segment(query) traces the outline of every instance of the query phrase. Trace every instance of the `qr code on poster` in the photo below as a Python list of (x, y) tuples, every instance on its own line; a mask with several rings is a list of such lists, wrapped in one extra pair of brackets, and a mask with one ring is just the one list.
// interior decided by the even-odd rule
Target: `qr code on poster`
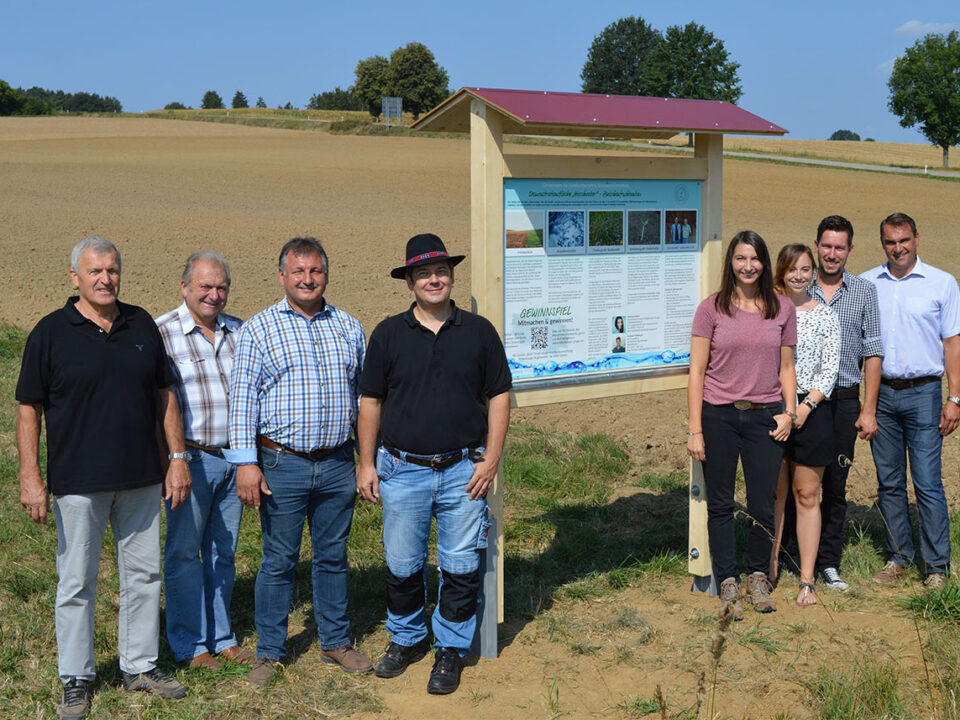
[(531, 349), (536, 350), (542, 350), (548, 348), (548, 327), (544, 326), (545, 327), (531, 327)]

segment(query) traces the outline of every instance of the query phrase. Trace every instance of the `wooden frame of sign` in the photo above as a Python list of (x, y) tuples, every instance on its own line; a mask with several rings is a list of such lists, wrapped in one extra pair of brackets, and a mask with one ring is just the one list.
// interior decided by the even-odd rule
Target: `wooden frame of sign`
[[(518, 91), (488, 91), (464, 88), (414, 124), (414, 129), (469, 131), (471, 147), (471, 282), (473, 310), (487, 318), (504, 335), (504, 178), (520, 178), (697, 180), (701, 182), (700, 248), (701, 298), (718, 284), (721, 259), (723, 132), (783, 135), (786, 130), (725, 103), (694, 106), (705, 101), (671, 101), (708, 115), (722, 106), (748, 117), (735, 126), (720, 124), (726, 117), (705, 124), (701, 114), (696, 125), (663, 127), (658, 120), (634, 127), (600, 126), (595, 115), (591, 126), (587, 121), (533, 125), (529, 112), (522, 118), (517, 111), (497, 106), (497, 99)], [(513, 154), (504, 152), (504, 132), (516, 133), (619, 138), (664, 138), (688, 129), (695, 129), (692, 157), (669, 157), (597, 155)], [(681, 369), (665, 369), (646, 375), (628, 375), (621, 379), (578, 377), (546, 387), (518, 387), (511, 393), (511, 405), (517, 408), (687, 387), (688, 374), (685, 366)], [(491, 524), (490, 540), (483, 564), (483, 599), (474, 649), (485, 657), (497, 657), (497, 623), (503, 621), (503, 465), (488, 496)], [(712, 588), (704, 487), (700, 463), (691, 463), (688, 571), (694, 576), (694, 589), (707, 590)], [(582, 98), (594, 98), (598, 108), (605, 101), (668, 101), (663, 99), (573, 95), (572, 103)]]

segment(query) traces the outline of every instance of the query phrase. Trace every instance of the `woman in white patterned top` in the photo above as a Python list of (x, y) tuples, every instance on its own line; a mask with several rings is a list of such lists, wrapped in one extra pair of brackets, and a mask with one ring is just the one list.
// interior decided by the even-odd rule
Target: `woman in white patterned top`
[(775, 538), (771, 559), (770, 578), (776, 578), (786, 499), (791, 482), (796, 505), (797, 540), (800, 554), (800, 590), (796, 603), (803, 606), (816, 604), (817, 598), (814, 589), (814, 571), (820, 536), (821, 522), (819, 499), (824, 467), (830, 462), (833, 451), (832, 423), (829, 408), (821, 408), (832, 392), (838, 375), (840, 338), (839, 321), (832, 310), (807, 294), (807, 289), (812, 281), (815, 263), (812, 251), (802, 243), (784, 246), (779, 255), (774, 279), (775, 289), (792, 300), (796, 307), (798, 334), (795, 356), (798, 395), (797, 418), (788, 441), (779, 479), (775, 509)]

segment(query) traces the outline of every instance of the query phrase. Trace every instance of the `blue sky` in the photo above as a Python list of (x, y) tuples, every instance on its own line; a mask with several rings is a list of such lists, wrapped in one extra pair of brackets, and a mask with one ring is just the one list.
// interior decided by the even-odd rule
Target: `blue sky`
[(791, 130), (789, 137), (823, 139), (841, 127), (881, 141), (925, 142), (918, 130), (903, 129), (887, 109), (886, 82), (894, 59), (923, 34), (960, 28), (960, 9), (951, 1), (782, 3), (712, 2), (512, 1), (453, 2), (347, 1), (204, 2), (120, 0), (10, 2), (4, 3), (4, 30), (0, 53), (0, 77), (15, 86), (88, 91), (117, 96), (127, 111), (156, 110), (172, 100), (197, 107), (205, 90), (216, 89), (228, 104), (237, 88), (253, 103), (261, 94), (271, 108), (289, 101), (302, 108), (315, 92), (351, 85), (356, 61), (417, 40), (427, 45), (450, 76), (451, 89), (474, 86), (579, 92), (581, 69), (592, 40), (605, 26), (623, 16), (638, 15), (659, 29), (696, 20), (723, 40), (733, 59), (741, 63), (742, 107)]

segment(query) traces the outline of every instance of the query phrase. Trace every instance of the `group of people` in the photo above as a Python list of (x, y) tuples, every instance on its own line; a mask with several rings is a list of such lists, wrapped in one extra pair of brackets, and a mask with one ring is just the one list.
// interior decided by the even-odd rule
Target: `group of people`
[[(304, 523), (311, 536), (313, 606), (322, 659), (350, 672), (394, 678), (426, 654), (426, 577), (430, 524), (436, 518), (440, 589), (433, 617), (434, 663), (426, 690), (436, 695), (454, 692), (474, 637), (480, 586), (480, 555), (488, 540), (487, 494), (495, 479), (509, 422), (511, 377), (501, 339), (489, 321), (456, 306), (450, 296), (460, 255), (450, 255), (439, 237), (422, 233), (407, 242), (405, 262), (390, 275), (405, 282), (414, 299), (409, 309), (378, 324), (367, 345), (360, 322), (324, 298), (330, 271), (328, 254), (315, 238), (298, 237), (286, 243), (279, 254), (278, 278), (285, 297), (245, 322), (224, 312), (232, 282), (225, 258), (210, 251), (191, 254), (181, 276), (182, 305), (154, 320), (141, 308), (120, 302), (121, 257), (115, 244), (91, 237), (73, 247), (69, 273), (77, 295), (38, 323), (27, 339), (17, 389), (21, 503), (35, 521), (45, 524), (52, 499), (57, 522), (57, 593), (55, 610), (59, 676), (65, 688), (57, 717), (74, 720), (88, 715), (94, 682), (94, 604), (102, 543), (109, 522), (115, 540), (120, 588), (118, 650), (123, 688), (175, 699), (186, 696), (185, 687), (158, 667), (161, 584), (165, 587), (166, 636), (176, 662), (217, 671), (225, 662), (249, 665), (248, 682), (263, 686), (272, 680), (286, 652), (288, 621)], [(387, 565), (387, 629), (393, 637), (376, 666), (350, 642), (347, 543), (357, 496), (383, 504), (383, 540)], [(264, 551), (255, 586), (256, 652), (240, 647), (229, 616), (243, 505), (259, 511)], [(39, 456), (41, 423), (46, 419), (48, 475), (44, 483)], [(167, 524), (161, 576), (160, 519), (161, 499)]]
[[(880, 242), (888, 261), (857, 277), (844, 268), (853, 247), (853, 226), (837, 214), (821, 220), (813, 249), (794, 243), (782, 248), (774, 268), (765, 242), (756, 232), (741, 231), (728, 243), (719, 290), (700, 303), (693, 320), (690, 359), (688, 453), (704, 465), (711, 560), (722, 604), (738, 619), (743, 618), (743, 598), (734, 538), (735, 490), (738, 460), (742, 467), (750, 525), (746, 549), (747, 599), (759, 613), (777, 609), (770, 592), (784, 563), (799, 570), (798, 605), (817, 604), (815, 582), (818, 574), (831, 589), (846, 590), (849, 586), (839, 573), (846, 508), (846, 481), (857, 437), (870, 441), (878, 482), (878, 505), (886, 532), (886, 564), (872, 579), (881, 584), (896, 582), (916, 561), (907, 495), (907, 456), (916, 496), (924, 585), (941, 590), (950, 571), (949, 516), (941, 475), (942, 439), (956, 429), (960, 416), (960, 290), (952, 275), (922, 262), (918, 255), (919, 235), (914, 219), (896, 212), (880, 222)], [(780, 547), (796, 533), (799, 561)], [(942, 375), (947, 374), (948, 398), (942, 403)]]

